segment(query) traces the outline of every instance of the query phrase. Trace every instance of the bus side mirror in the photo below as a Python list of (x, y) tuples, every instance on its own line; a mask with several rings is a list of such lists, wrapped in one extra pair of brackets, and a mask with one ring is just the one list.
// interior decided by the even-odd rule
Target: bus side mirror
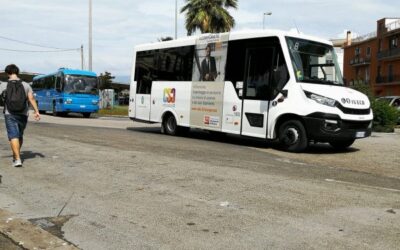
[(281, 90), (280, 92), (283, 96), (285, 98), (289, 97), (288, 96), (288, 90)]

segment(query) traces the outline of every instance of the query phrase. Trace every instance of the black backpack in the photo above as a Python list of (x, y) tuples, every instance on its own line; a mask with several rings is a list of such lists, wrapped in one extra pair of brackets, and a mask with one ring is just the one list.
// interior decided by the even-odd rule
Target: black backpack
[(8, 81), (7, 87), (4, 94), (5, 105), (7, 109), (10, 114), (16, 114), (24, 112), (27, 107), (27, 97), (24, 86), (23, 85), (21, 80), (17, 80), (19, 81)]

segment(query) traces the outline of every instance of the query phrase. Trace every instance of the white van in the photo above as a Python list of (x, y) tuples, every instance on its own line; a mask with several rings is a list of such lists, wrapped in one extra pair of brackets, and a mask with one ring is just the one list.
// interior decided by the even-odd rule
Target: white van
[(190, 128), (194, 128), (279, 141), (286, 150), (296, 152), (304, 151), (310, 142), (327, 142), (337, 148), (347, 148), (357, 139), (370, 136), (373, 116), (367, 96), (344, 86), (334, 49), (329, 41), (304, 35), (272, 30), (215, 34), (207, 34), (170, 41), (135, 46), (130, 91), (129, 116), (132, 120), (162, 124), (162, 132), (173, 135)]

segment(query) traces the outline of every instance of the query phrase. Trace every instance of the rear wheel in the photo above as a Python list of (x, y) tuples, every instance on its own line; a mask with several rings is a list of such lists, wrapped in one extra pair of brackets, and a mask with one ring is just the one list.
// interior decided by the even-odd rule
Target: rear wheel
[(40, 114), (45, 114), (45, 111), (44, 110), (40, 110), (39, 107), (39, 103), (37, 100), (36, 102), (39, 113)]
[(330, 145), (336, 149), (343, 150), (349, 147), (354, 143), (355, 139), (348, 139), (346, 140), (338, 140), (329, 142)]
[(307, 136), (306, 131), (302, 123), (298, 120), (291, 120), (284, 122), (279, 128), (279, 141), (284, 150), (291, 152), (301, 152), (305, 150), (307, 148), (308, 144), (308, 140)]
[(178, 128), (176, 120), (174, 116), (175, 115), (170, 114), (165, 117), (164, 118), (162, 124), (162, 133), (164, 133), (170, 135), (177, 135), (178, 133)]
[(60, 114), (57, 112), (56, 105), (54, 102), (53, 105), (52, 112), (53, 116), (57, 116)]

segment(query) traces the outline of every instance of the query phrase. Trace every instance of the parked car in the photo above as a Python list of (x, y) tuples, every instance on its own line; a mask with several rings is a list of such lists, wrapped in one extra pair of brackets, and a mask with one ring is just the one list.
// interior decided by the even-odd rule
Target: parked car
[[(389, 105), (396, 108), (400, 113), (400, 96), (385, 96), (377, 98), (377, 100), (386, 102)], [(397, 122), (399, 125), (400, 123), (400, 116)]]

